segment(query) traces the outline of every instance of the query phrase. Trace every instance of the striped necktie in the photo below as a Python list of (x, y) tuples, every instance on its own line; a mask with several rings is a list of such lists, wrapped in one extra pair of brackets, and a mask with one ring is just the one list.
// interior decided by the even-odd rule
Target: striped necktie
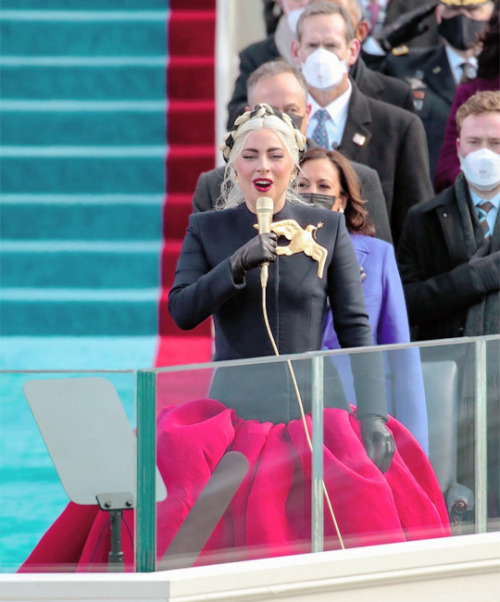
[(314, 116), (317, 120), (317, 123), (312, 134), (311, 138), (321, 147), (328, 149), (328, 137), (326, 129), (325, 123), (329, 118), (329, 113), (324, 109), (319, 109)]
[(476, 76), (477, 70), (474, 64), (465, 60), (464, 62), (460, 63), (460, 67), (462, 70), (462, 74), (460, 79), (459, 84), (465, 83), (475, 78)]
[(479, 219), (479, 222), (483, 230), (485, 238), (488, 239), (491, 235), (491, 230), (487, 220), (488, 213), (493, 206), (493, 204), (489, 201), (481, 201), (476, 207)]

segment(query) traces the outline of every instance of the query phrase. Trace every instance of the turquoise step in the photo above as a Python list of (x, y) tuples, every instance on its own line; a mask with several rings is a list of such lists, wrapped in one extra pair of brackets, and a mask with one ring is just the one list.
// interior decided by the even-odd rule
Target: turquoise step
[(2, 287), (28, 287), (71, 288), (75, 287), (88, 288), (138, 288), (150, 288), (159, 286), (160, 270), (161, 241), (153, 242), (125, 241), (115, 242), (61, 241), (2, 241), (0, 259), (2, 267)]
[(153, 335), (158, 332), (158, 305), (159, 291), (155, 289), (136, 290), (42, 289), (4, 289), (0, 293), (0, 315), (2, 336), (140, 336)]
[[(157, 336), (90, 337), (80, 336), (76, 338), (67, 336), (57, 337), (52, 336), (46, 337), (4, 337), (0, 349), (0, 368), (5, 371), (24, 370), (26, 375), (4, 374), (2, 378), (3, 400), (8, 399), (7, 391), (13, 389), (4, 387), (19, 381), (39, 377), (29, 374), (29, 370), (49, 370), (53, 371), (72, 370), (132, 370), (151, 367), (154, 363), (157, 344)], [(123, 402), (128, 401), (133, 405), (133, 391), (130, 384), (135, 375), (125, 372), (105, 376), (113, 380)], [(134, 415), (132, 407), (130, 414)], [(4, 405), (2, 411), (7, 409)]]
[(112, 111), (103, 103), (103, 111), (44, 111), (42, 106), (38, 105), (41, 110), (30, 112), (28, 107), (15, 111), (4, 111), (0, 123), (0, 137), (3, 145), (26, 145), (30, 146), (45, 145), (98, 145), (103, 144), (120, 146), (139, 145), (164, 145), (166, 122), (165, 117), (166, 107), (164, 106), (155, 111)]
[(11, 55), (40, 57), (45, 56), (151, 56), (166, 54), (166, 11), (159, 11), (146, 19), (140, 19), (140, 12), (136, 15), (132, 12), (116, 14), (103, 13), (99, 21), (99, 13), (89, 13), (88, 20), (81, 20), (82, 13), (76, 13), (72, 21), (58, 18), (58, 12), (51, 18), (50, 12), (46, 11), (42, 20), (20, 20), (18, 11), (2, 15), (0, 30), (2, 38), (2, 58), (7, 58)]
[[(147, 157), (127, 156), (119, 148), (115, 156), (109, 156), (109, 149), (87, 149), (89, 156), (82, 156), (82, 151), (77, 149), (80, 155), (68, 152), (66, 157), (57, 156), (51, 157), (30, 156), (26, 157), (1, 157), (2, 169), (1, 190), (3, 194), (35, 193), (43, 194), (162, 194), (165, 189), (165, 158), (161, 149), (154, 151), (154, 156)], [(56, 152), (60, 153), (62, 149), (56, 148)]]
[(0, 77), (2, 81), (1, 92), (2, 98), (18, 100), (26, 99), (33, 100), (122, 100), (163, 100), (165, 96), (166, 82), (166, 66), (164, 57), (143, 58), (132, 64), (125, 62), (121, 65), (117, 59), (98, 57), (78, 60), (74, 59), (62, 60), (57, 63), (45, 65), (31, 65), (19, 66), (4, 64), (0, 70)]
[(168, 8), (169, 0), (2, 0), (1, 5), (3, 12), (9, 9), (19, 11), (28, 10), (44, 12), (52, 10), (65, 11), (73, 11), (77, 12), (84, 11), (126, 11), (124, 10), (139, 11), (164, 10)]
[(51, 196), (35, 195), (3, 195), (0, 210), (0, 239), (4, 241), (9, 240), (85, 240), (90, 241), (103, 240), (156, 241), (162, 238), (162, 212), (164, 195), (138, 196), (128, 195), (109, 195), (82, 197), (75, 195), (64, 196), (58, 195)]

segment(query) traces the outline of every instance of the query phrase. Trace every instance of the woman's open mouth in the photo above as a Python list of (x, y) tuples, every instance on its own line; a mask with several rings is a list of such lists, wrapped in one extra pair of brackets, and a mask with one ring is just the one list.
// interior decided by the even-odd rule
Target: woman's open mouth
[(253, 180), (254, 187), (260, 192), (266, 192), (272, 187), (273, 183), (273, 181), (268, 179), (262, 178), (257, 179)]

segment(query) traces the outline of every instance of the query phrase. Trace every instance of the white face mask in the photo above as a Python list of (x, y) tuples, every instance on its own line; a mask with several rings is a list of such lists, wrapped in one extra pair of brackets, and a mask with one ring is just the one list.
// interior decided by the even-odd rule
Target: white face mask
[(307, 83), (312, 87), (324, 90), (337, 86), (341, 82), (344, 75), (348, 70), (346, 63), (342, 61), (332, 52), (330, 52), (324, 48), (320, 47), (310, 54), (302, 65), (302, 71)]
[(295, 34), (296, 34), (296, 30), (298, 21), (300, 16), (304, 10), (304, 8), (299, 8), (291, 11), (287, 16), (288, 25), (291, 31)]
[(465, 157), (459, 156), (461, 168), (468, 182), (477, 189), (483, 191), (488, 191), (493, 189), (500, 184), (500, 155), (486, 148), (481, 149), (470, 153)]

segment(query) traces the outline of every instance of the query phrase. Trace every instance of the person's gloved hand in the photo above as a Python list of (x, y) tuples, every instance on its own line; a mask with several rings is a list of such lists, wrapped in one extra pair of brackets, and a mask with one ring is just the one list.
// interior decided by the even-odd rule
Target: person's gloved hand
[(367, 454), (379, 469), (384, 473), (389, 469), (395, 450), (395, 444), (392, 435), (386, 426), (385, 421), (381, 416), (370, 414), (360, 416), (361, 430), (362, 437)]
[(379, 45), (388, 53), (395, 47), (405, 43), (428, 30), (428, 25), (421, 22), (434, 11), (439, 2), (433, 1), (410, 11), (406, 12), (390, 24), (384, 27), (375, 38)]
[(490, 254), (487, 254), (489, 250), (490, 246), (489, 242), (484, 242), (478, 249), (469, 261), (469, 266), (473, 273), (473, 278), (480, 292), (486, 295), (500, 290), (500, 251), (496, 251)]
[(236, 283), (241, 283), (246, 273), (250, 270), (261, 265), (264, 262), (275, 262), (277, 255), (276, 251), (277, 243), (277, 235), (273, 232), (261, 234), (254, 237), (232, 254), (230, 258), (230, 264), (233, 278)]

